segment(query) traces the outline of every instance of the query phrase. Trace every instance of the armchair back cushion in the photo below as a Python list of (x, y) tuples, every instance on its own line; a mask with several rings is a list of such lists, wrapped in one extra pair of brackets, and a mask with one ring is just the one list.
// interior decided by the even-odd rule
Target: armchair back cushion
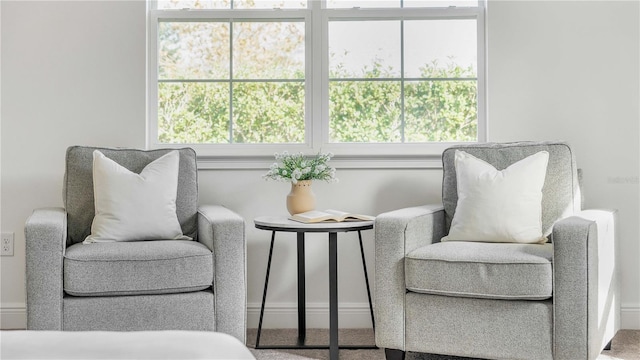
[[(122, 166), (135, 173), (140, 173), (146, 165), (174, 149), (142, 150), (101, 148), (77, 146), (67, 148), (65, 175), (63, 187), (63, 199), (67, 214), (67, 246), (82, 242), (91, 232), (91, 226), (95, 213), (93, 186), (93, 151), (98, 150), (106, 156)], [(197, 237), (197, 167), (195, 150), (188, 148), (178, 150), (180, 155), (179, 172), (176, 202), (176, 212), (183, 234), (194, 239)]]
[(544, 236), (548, 236), (551, 232), (554, 223), (558, 220), (571, 215), (575, 212), (580, 211), (581, 203), (576, 164), (571, 148), (565, 143), (559, 142), (519, 142), (517, 143), (491, 143), (462, 145), (449, 148), (443, 152), (443, 203), (445, 212), (446, 228), (447, 233), (458, 203), (457, 188), (457, 181), (455, 167), (455, 150), (459, 149), (487, 162), (492, 165), (498, 170), (503, 170), (512, 164), (540, 151), (547, 151), (549, 155), (546, 178), (542, 191), (542, 231)]

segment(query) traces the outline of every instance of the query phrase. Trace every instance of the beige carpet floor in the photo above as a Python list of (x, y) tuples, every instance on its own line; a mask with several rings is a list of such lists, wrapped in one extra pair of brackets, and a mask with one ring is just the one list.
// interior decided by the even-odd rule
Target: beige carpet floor
[[(249, 329), (247, 333), (247, 343), (257, 360), (329, 360), (328, 350), (284, 350), (254, 349), (257, 329)], [(622, 330), (614, 337), (611, 351), (603, 351), (597, 360), (640, 360), (640, 330)], [(297, 337), (297, 329), (263, 329), (260, 342), (262, 346), (271, 345), (294, 345)], [(363, 344), (370, 345), (374, 344), (373, 332), (369, 329), (344, 329), (339, 331), (340, 344), (362, 345)], [(384, 351), (380, 349), (374, 350), (349, 350), (341, 349), (340, 354), (340, 360), (384, 360)], [(320, 345), (328, 344), (328, 331), (324, 329), (308, 329), (307, 334), (307, 345), (315, 344)], [(469, 360), (469, 358), (422, 354), (408, 353), (405, 360)]]

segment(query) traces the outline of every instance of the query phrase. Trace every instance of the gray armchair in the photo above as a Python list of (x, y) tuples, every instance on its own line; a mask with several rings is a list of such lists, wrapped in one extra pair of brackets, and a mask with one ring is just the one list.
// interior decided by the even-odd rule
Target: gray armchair
[[(96, 330), (119, 331), (156, 330), (194, 330), (223, 332), (245, 341), (246, 319), (246, 252), (244, 220), (237, 214), (221, 206), (205, 206), (198, 208), (197, 168), (195, 151), (188, 148), (180, 149), (179, 174), (176, 204), (176, 212), (183, 234), (194, 239), (81, 244), (90, 233), (94, 212), (92, 161), (93, 148), (75, 146), (67, 150), (63, 196), (65, 208), (36, 209), (26, 223), (27, 328), (33, 330), (58, 330), (73, 331)], [(109, 149), (99, 148), (103, 154), (131, 171), (139, 173), (145, 166), (171, 150), (151, 150)]]
[[(581, 201), (576, 164), (570, 147), (565, 143), (527, 142), (504, 144), (473, 144), (446, 149), (443, 154), (443, 204), (407, 208), (378, 215), (375, 222), (376, 272), (376, 344), (385, 349), (387, 359), (403, 359), (406, 351), (493, 359), (595, 359), (604, 347), (608, 347), (619, 326), (619, 305), (615, 259), (615, 212), (607, 210), (581, 210)], [(520, 244), (453, 241), (439, 242), (448, 233), (457, 203), (457, 183), (454, 162), (454, 149), (460, 149), (491, 164), (499, 170), (541, 150), (549, 151), (549, 159), (542, 197), (542, 224), (550, 240), (543, 244)]]

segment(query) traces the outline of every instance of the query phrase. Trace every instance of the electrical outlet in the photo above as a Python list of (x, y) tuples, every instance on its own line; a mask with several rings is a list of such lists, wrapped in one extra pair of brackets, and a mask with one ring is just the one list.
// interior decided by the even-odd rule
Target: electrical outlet
[(1, 233), (0, 250), (0, 256), (13, 256), (14, 254), (14, 233), (3, 233), (5, 232)]

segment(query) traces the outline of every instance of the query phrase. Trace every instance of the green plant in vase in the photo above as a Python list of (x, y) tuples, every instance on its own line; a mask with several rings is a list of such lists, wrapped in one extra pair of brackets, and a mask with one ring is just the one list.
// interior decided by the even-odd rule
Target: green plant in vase
[(330, 182), (339, 182), (335, 175), (336, 169), (328, 165), (328, 163), (334, 154), (328, 153), (319, 153), (314, 156), (307, 156), (302, 153), (290, 154), (286, 151), (280, 154), (276, 153), (275, 156), (277, 162), (272, 165), (267, 173), (263, 175), (263, 179), (287, 182), (291, 182), (291, 190), (287, 197), (287, 208), (290, 214), (297, 214), (315, 209), (315, 195), (312, 190), (311, 185), (313, 180), (320, 180)]

